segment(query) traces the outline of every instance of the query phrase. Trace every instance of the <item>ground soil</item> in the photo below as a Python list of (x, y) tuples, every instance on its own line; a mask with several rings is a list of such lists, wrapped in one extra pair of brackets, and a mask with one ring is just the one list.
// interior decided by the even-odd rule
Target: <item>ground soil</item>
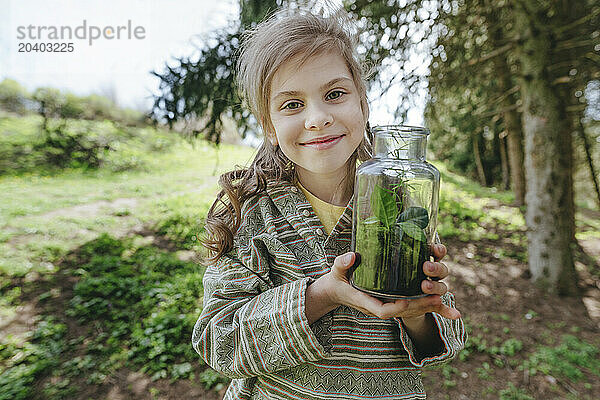
[[(600, 238), (580, 242), (589, 258), (594, 259), (595, 265), (585, 265), (577, 261), (580, 284), (581, 296), (577, 298), (563, 298), (548, 294), (531, 284), (526, 264), (509, 258), (496, 259), (493, 254), (477, 253), (477, 248), (488, 248), (491, 243), (477, 243), (473, 246), (450, 240), (446, 244), (449, 249), (449, 255), (445, 261), (454, 276), (450, 280), (451, 291), (455, 293), (458, 308), (472, 329), (471, 336), (481, 336), (491, 345), (496, 337), (506, 340), (511, 337), (522, 341), (524, 347), (514, 358), (520, 363), (540, 345), (551, 345), (565, 334), (571, 334), (589, 343), (600, 346), (600, 282), (597, 274), (590, 274), (590, 270), (597, 271), (600, 263)], [(550, 376), (542, 374), (531, 376), (525, 371), (511, 367), (507, 357), (497, 356), (503, 359), (504, 368), (495, 368), (489, 378), (482, 379), (477, 372), (485, 362), (493, 366), (494, 357), (484, 353), (474, 353), (464, 362), (455, 361), (450, 364), (458, 370), (450, 379), (456, 386), (444, 384), (448, 380), (440, 370), (425, 370), (424, 381), (430, 399), (496, 399), (500, 390), (507, 388), (509, 382), (525, 391), (536, 399), (597, 399), (600, 392), (600, 379), (582, 381), (574, 384), (559, 376)], [(503, 334), (503, 328), (509, 328), (509, 334)], [(510, 319), (500, 318), (501, 313), (507, 315)], [(591, 387), (585, 388), (584, 383), (589, 383)]]

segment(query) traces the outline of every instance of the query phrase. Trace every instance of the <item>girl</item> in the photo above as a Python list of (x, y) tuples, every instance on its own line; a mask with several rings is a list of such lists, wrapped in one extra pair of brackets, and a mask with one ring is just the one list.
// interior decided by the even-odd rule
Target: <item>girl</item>
[[(356, 256), (349, 251), (352, 226), (352, 197), (356, 164), (370, 157), (372, 136), (366, 128), (368, 113), (365, 82), (354, 52), (356, 42), (346, 19), (339, 13), (329, 18), (296, 12), (294, 16), (280, 11), (256, 27), (247, 37), (238, 62), (238, 80), (245, 98), (264, 131), (265, 139), (250, 167), (221, 175), (221, 191), (208, 214), (206, 224), (209, 235), (205, 242), (213, 256), (204, 276), (204, 306), (193, 333), (193, 346), (212, 368), (233, 379), (224, 399), (409, 399), (426, 398), (419, 372), (423, 366), (450, 360), (464, 346), (465, 330), (451, 295), (443, 282), (424, 280), (421, 287), (431, 297), (385, 303), (351, 287), (346, 275)], [(444, 279), (449, 271), (441, 262), (427, 262), (423, 265), (427, 276)], [(442, 244), (431, 247), (437, 261), (447, 253)]]

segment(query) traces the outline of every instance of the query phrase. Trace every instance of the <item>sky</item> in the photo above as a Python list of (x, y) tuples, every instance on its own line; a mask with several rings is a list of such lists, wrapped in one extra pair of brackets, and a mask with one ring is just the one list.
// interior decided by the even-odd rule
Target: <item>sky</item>
[[(31, 91), (43, 85), (67, 90), (80, 95), (114, 92), (120, 105), (137, 108), (151, 105), (151, 93), (158, 89), (158, 80), (149, 73), (153, 70), (162, 71), (166, 62), (174, 56), (188, 55), (194, 52), (192, 40), (199, 40), (198, 36), (213, 29), (226, 26), (237, 14), (237, 0), (195, 0), (159, 1), (73, 0), (0, 0), (0, 81), (6, 77), (14, 79)], [(19, 43), (35, 43), (39, 40), (18, 39), (18, 27), (23, 25), (26, 35), (28, 26), (70, 26), (73, 31), (85, 21), (88, 39), (65, 40), (74, 44), (73, 53), (19, 52)], [(95, 40), (89, 45), (89, 28), (93, 25), (99, 28), (112, 27), (116, 31), (118, 26), (127, 26), (129, 20), (133, 28), (140, 25), (144, 30), (143, 39), (127, 39), (125, 30), (121, 30), (121, 38)], [(41, 31), (44, 36), (49, 34), (49, 29)], [(63, 40), (45, 40), (49, 42), (59, 43)], [(32, 33), (37, 37), (35, 28)]]
[[(204, 35), (213, 30), (224, 27), (238, 16), (238, 0), (131, 0), (127, 1), (105, 0), (0, 0), (0, 81), (6, 78), (14, 79), (31, 91), (42, 86), (53, 87), (80, 95), (95, 93), (114, 97), (119, 105), (144, 110), (149, 109), (152, 104), (152, 94), (158, 91), (158, 79), (150, 74), (151, 71), (162, 71), (166, 63), (176, 57), (193, 55), (195, 48), (193, 43), (202, 43)], [(380, 124), (394, 123), (389, 110), (394, 103), (394, 89), (384, 97), (371, 100), (371, 121)], [(73, 42), (73, 52), (20, 52), (18, 48), (43, 41), (37, 40), (39, 32), (47, 43)], [(422, 106), (410, 110), (406, 124), (422, 125)], [(60, 34), (68, 35), (68, 30), (81, 37), (85, 31), (85, 39), (76, 38), (52, 41), (51, 33), (53, 28)], [(90, 37), (97, 32), (103, 32), (114, 39), (98, 38), (90, 43)], [(131, 25), (129, 39), (127, 29), (117, 27)], [(137, 27), (140, 39), (135, 38), (134, 31)], [(116, 38), (118, 32), (122, 37)]]

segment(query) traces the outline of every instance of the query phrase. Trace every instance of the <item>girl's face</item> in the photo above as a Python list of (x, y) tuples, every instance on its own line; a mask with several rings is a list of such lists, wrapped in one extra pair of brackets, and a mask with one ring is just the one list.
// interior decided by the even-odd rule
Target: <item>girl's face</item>
[(316, 54), (300, 66), (297, 57), (282, 65), (275, 73), (271, 85), (269, 110), (274, 133), (269, 135), (269, 140), (275, 145), (279, 145), (284, 154), (293, 162), (300, 177), (333, 176), (345, 176), (347, 161), (362, 141), (366, 122), (361, 108), (359, 92), (343, 57), (336, 52)]

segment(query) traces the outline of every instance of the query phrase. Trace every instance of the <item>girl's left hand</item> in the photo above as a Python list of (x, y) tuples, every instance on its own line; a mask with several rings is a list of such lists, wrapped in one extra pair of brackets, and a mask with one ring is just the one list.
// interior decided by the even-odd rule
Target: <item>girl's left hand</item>
[(448, 268), (440, 261), (446, 254), (446, 247), (437, 243), (431, 247), (435, 262), (426, 261), (423, 266), (425, 275), (435, 280), (425, 280), (421, 283), (423, 292), (431, 296), (414, 299), (401, 299), (393, 301), (383, 301), (356, 289), (348, 282), (348, 272), (356, 260), (356, 254), (351, 252), (338, 256), (329, 272), (319, 278), (307, 288), (306, 314), (310, 324), (328, 312), (340, 305), (345, 305), (382, 319), (387, 319), (396, 317), (401, 318), (406, 322), (416, 322), (423, 319), (426, 314), (434, 312), (448, 319), (459, 319), (461, 315), (459, 311), (442, 303), (441, 298), (448, 290), (446, 284), (437, 280), (446, 278), (449, 274)]
[(446, 265), (438, 261), (440, 261), (447, 254), (447, 250), (445, 246), (441, 244), (432, 244), (431, 247), (435, 262), (427, 261), (423, 264), (423, 269), (425, 274), (433, 280), (424, 280), (421, 285), (423, 292), (429, 294), (442, 295), (446, 293), (448, 289), (445, 283), (438, 281), (445, 278), (449, 275), (449, 271)]

